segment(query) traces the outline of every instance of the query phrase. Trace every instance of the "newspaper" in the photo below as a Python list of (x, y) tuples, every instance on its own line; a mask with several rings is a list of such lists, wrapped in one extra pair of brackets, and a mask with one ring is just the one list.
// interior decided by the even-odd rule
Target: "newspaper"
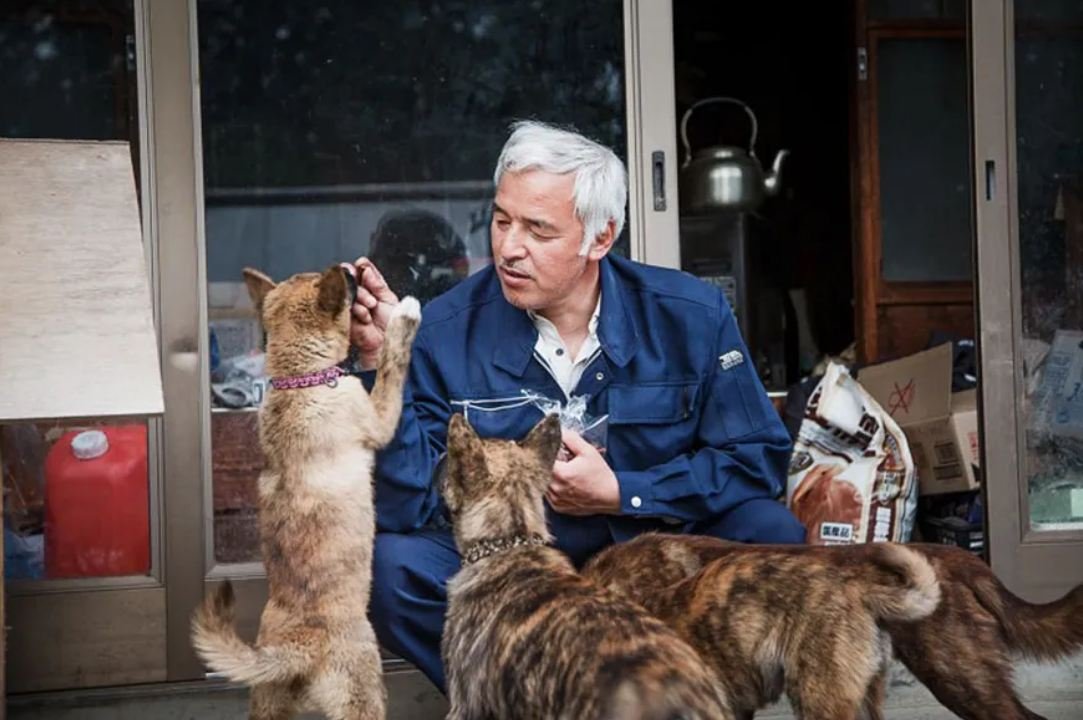
[(905, 436), (896, 423), (842, 365), (832, 362), (810, 397), (791, 460), (787, 488), (787, 504), (807, 529), (806, 541), (811, 544), (852, 544), (887, 541), (904, 542), (909, 540), (916, 514), (918, 491), (914, 462)]

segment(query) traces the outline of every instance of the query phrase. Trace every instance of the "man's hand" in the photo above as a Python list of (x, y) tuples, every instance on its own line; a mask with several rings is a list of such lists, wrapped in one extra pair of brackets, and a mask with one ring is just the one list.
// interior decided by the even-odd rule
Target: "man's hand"
[(547, 499), (555, 511), (571, 515), (617, 514), (620, 509), (620, 494), (617, 478), (598, 450), (573, 431), (562, 430), (562, 439), (571, 456), (567, 461), (557, 460), (554, 466), (553, 475), (547, 494)]
[(351, 312), (351, 342), (360, 350), (360, 364), (363, 369), (375, 369), (392, 310), (399, 300), (395, 293), (391, 290), (375, 265), (367, 257), (361, 257), (353, 265), (358, 284), (357, 296)]

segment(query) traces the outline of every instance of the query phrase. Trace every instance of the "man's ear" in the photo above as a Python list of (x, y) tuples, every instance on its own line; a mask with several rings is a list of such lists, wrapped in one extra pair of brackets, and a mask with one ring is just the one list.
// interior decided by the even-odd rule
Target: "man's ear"
[(325, 271), (318, 282), (319, 293), (317, 303), (320, 310), (331, 315), (336, 315), (346, 304), (352, 304), (351, 280), (355, 283), (352, 287), (356, 287), (356, 282), (345, 268), (336, 263)]
[(247, 267), (243, 269), (243, 276), (250, 297), (254, 306), (259, 314), (262, 314), (263, 302), (268, 292), (273, 289), (276, 285), (267, 275), (258, 270)]
[(616, 222), (610, 219), (601, 233), (596, 236), (588, 247), (585, 254), (589, 260), (595, 261), (599, 261), (609, 252), (616, 240)]
[(562, 444), (560, 418), (554, 414), (549, 414), (538, 423), (519, 444), (523, 448), (533, 451), (539, 459), (540, 463), (547, 469), (552, 469)]

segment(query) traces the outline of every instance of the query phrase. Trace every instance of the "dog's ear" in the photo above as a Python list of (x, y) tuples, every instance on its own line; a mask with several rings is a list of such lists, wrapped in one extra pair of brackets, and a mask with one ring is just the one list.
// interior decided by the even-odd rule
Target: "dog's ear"
[(266, 296), (276, 285), (267, 275), (258, 270), (247, 267), (243, 269), (243, 276), (250, 297), (258, 313), (262, 314), (263, 303)]
[(460, 510), (465, 481), (470, 477), (482, 473), (484, 468), (484, 456), (480, 439), (463, 415), (455, 414), (450, 418), (447, 437), (447, 453), (442, 488), (445, 501), (453, 514)]
[(319, 294), (317, 303), (320, 310), (331, 315), (336, 315), (348, 303), (352, 303), (353, 295), (350, 287), (356, 287), (356, 282), (346, 269), (340, 265), (334, 265), (326, 270), (318, 281)]
[(456, 413), (450, 418), (448, 430), (448, 442), (447, 444), (449, 452), (456, 450), (464, 450), (468, 448), (475, 442), (480, 439), (472, 427), (463, 415)]
[(553, 467), (562, 443), (559, 417), (554, 414), (549, 414), (538, 423), (518, 445), (535, 453), (543, 467), (549, 470)]

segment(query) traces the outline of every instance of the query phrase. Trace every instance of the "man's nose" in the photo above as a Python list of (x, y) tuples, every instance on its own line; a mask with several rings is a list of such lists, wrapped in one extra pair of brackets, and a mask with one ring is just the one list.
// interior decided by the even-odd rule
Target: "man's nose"
[(517, 227), (513, 224), (505, 234), (501, 245), (500, 252), (501, 256), (506, 260), (518, 259), (525, 256), (525, 231)]

